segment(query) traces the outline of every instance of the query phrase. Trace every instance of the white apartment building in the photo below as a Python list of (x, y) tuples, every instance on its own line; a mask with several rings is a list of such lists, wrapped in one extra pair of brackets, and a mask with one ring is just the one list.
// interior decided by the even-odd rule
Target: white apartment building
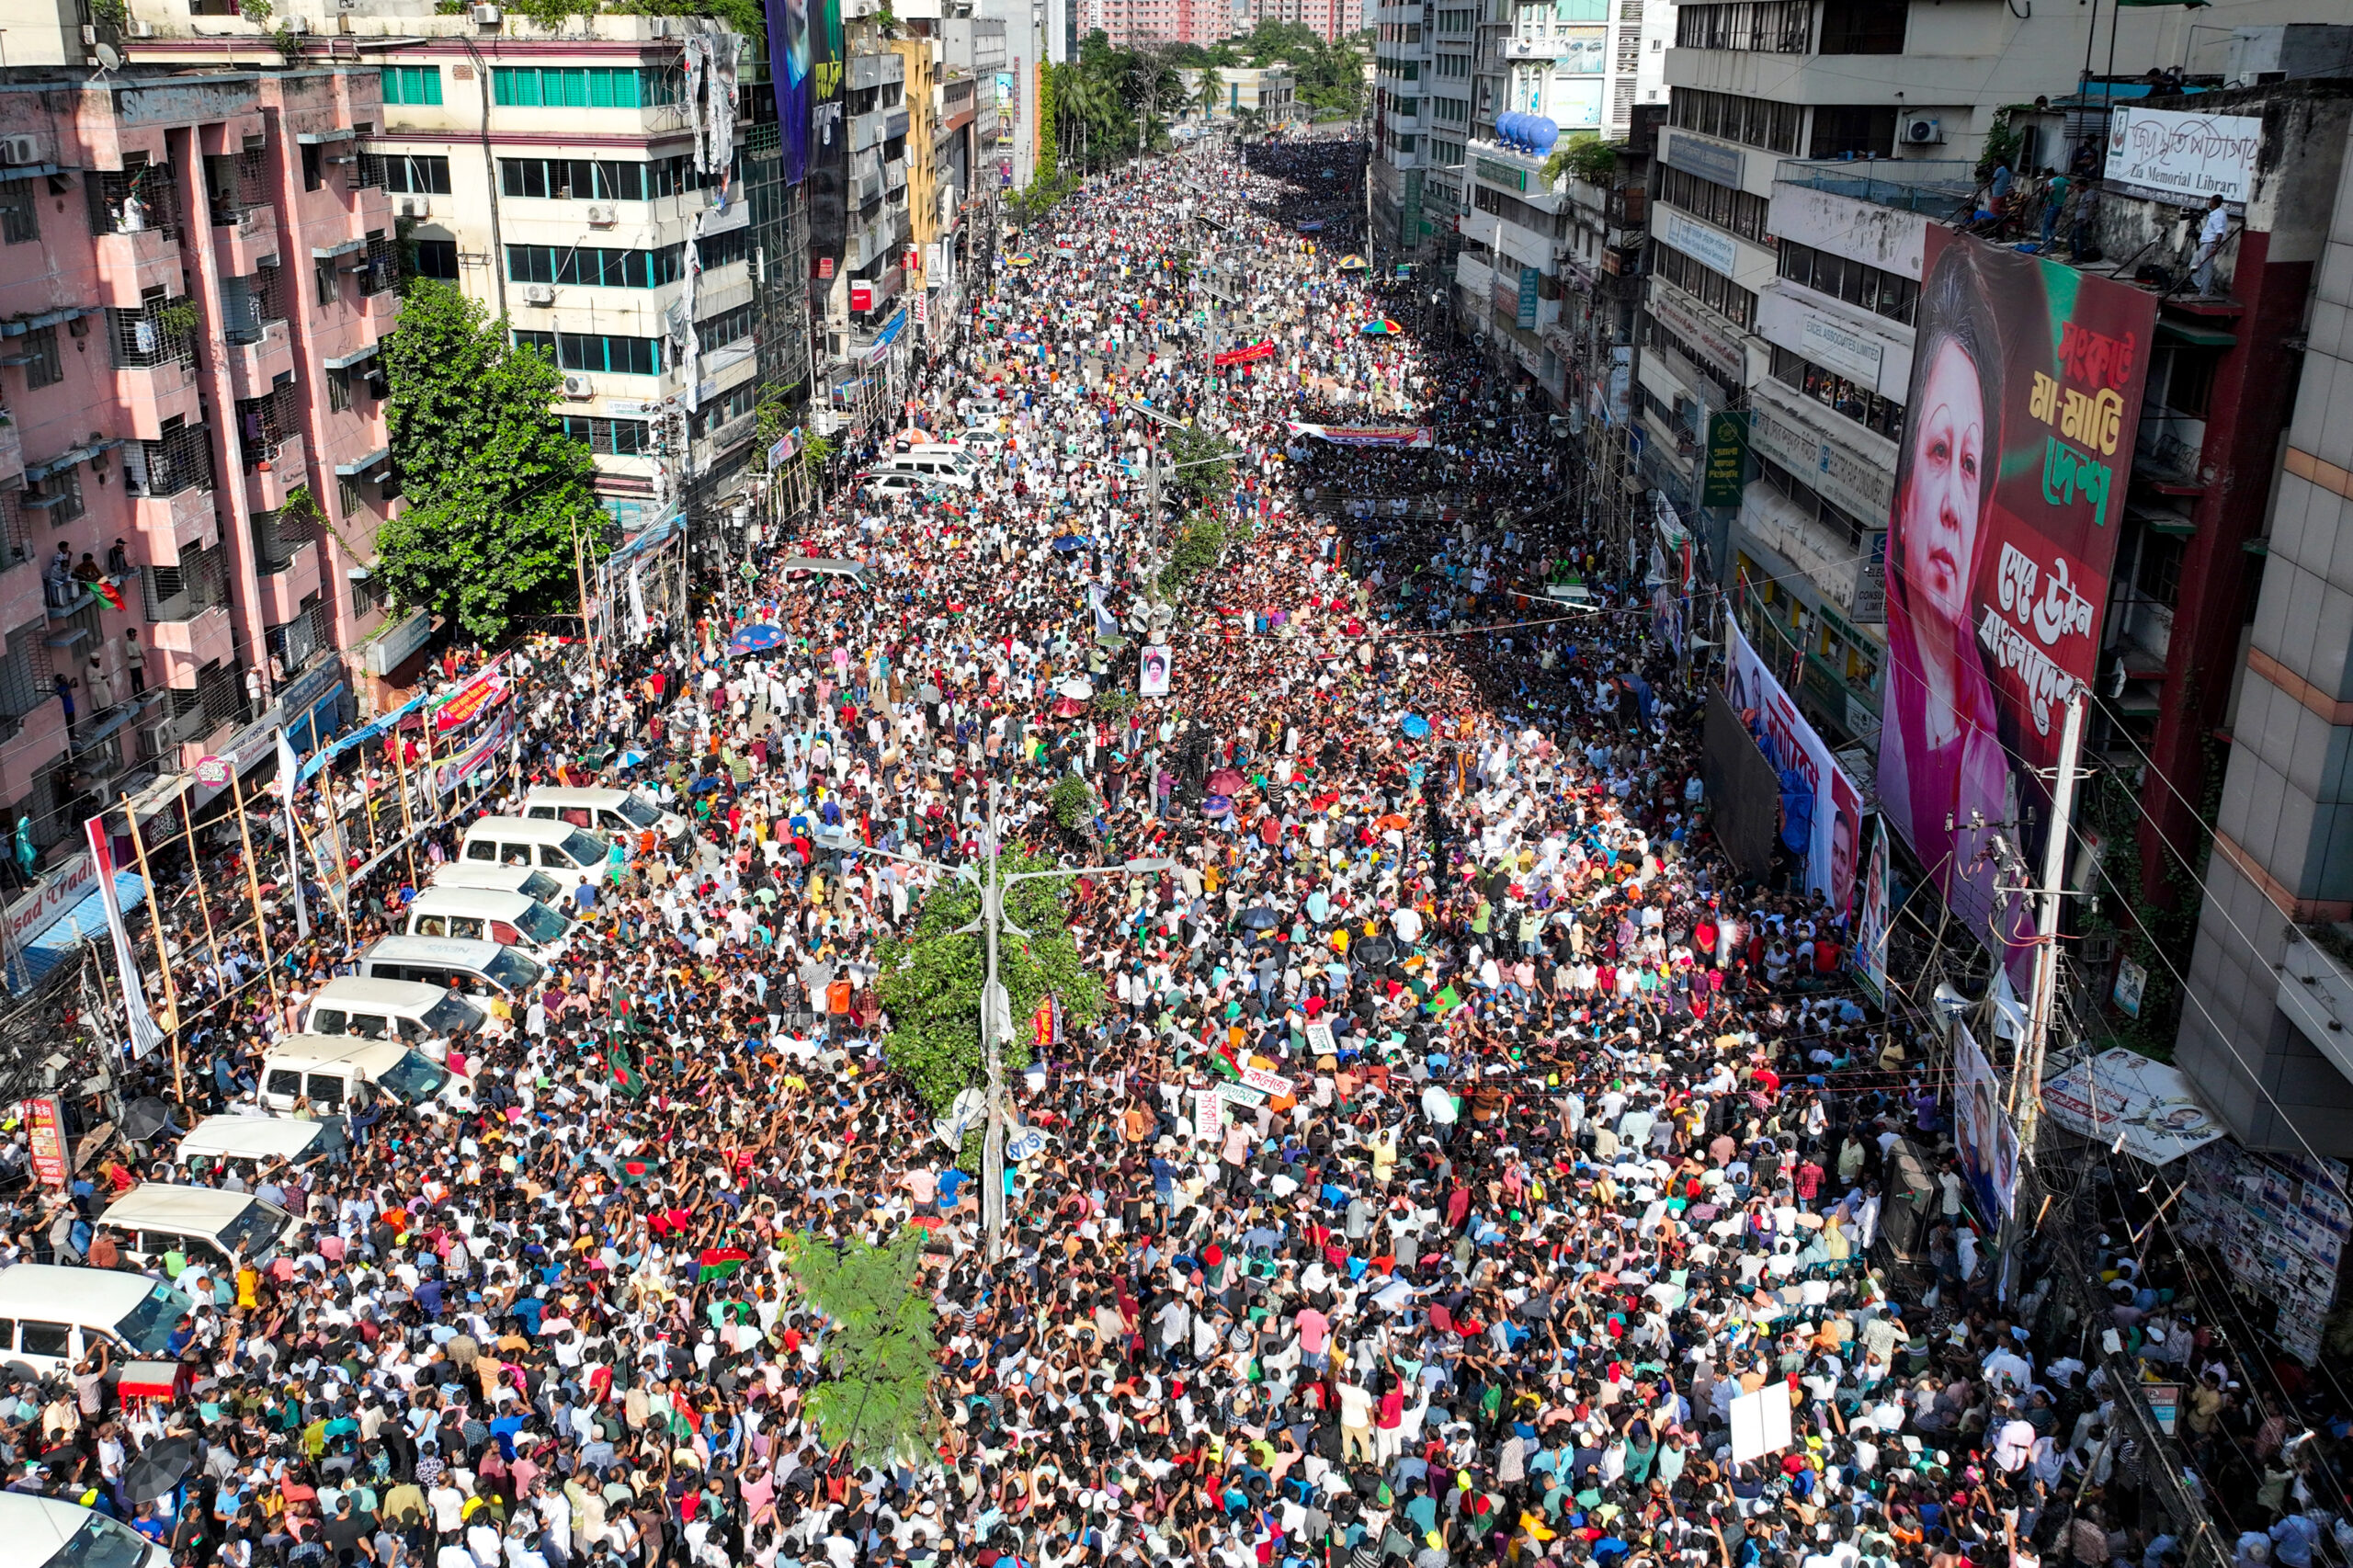
[[(757, 366), (751, 210), (737, 166), (739, 37), (701, 19), (607, 14), (569, 17), (553, 31), (490, 5), (451, 15), (424, 14), (402, 0), (283, 0), (273, 19), (292, 26), (306, 53), (380, 67), (386, 120), (364, 146), (423, 275), (447, 279), (510, 321), (518, 339), (551, 349), (563, 374), (558, 415), (596, 453), (597, 491), (625, 532), (659, 518), (689, 483), (739, 457), (753, 438)], [(256, 23), (236, 14), (193, 15), (165, 0), (136, 0), (137, 58), (220, 64), (277, 51)], [(771, 278), (771, 287), (801, 288), (800, 278)]]

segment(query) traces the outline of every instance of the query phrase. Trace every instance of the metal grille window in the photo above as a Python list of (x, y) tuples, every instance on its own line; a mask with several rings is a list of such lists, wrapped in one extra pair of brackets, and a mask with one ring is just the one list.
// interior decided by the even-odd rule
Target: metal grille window
[(259, 398), (239, 400), (235, 405), (239, 440), (246, 472), (253, 472), (260, 462), (273, 459), (280, 444), (301, 432), (294, 386), (290, 382)]
[(200, 709), (213, 725), (237, 721), (245, 713), (241, 668), (233, 662), (215, 661), (206, 665), (199, 671), (192, 706)]
[(1669, 123), (1677, 127), (1784, 153), (1794, 153), (1798, 148), (1801, 108), (1795, 104), (1677, 86), (1670, 93)]
[(31, 548), (27, 521), (21, 506), (22, 493), (15, 488), (0, 489), (0, 551), (5, 551), (5, 564), (21, 563), (31, 559)]
[(367, 153), (360, 154), (362, 170), (368, 170), (374, 184), (394, 194), (451, 194), (449, 161), (446, 155)]
[(122, 171), (94, 171), (85, 177), (93, 233), (100, 235), (153, 231), (176, 237), (179, 222), (171, 169), (168, 165), (128, 163)]
[(207, 155), (204, 159), (207, 199), (212, 223), (219, 226), (237, 225), (248, 211), (266, 206), (268, 200), (266, 152), (258, 145), (232, 154)]
[(39, 189), (30, 179), (0, 180), (0, 243), (11, 244), (36, 242), (40, 239), (39, 216)]
[(383, 231), (372, 231), (368, 233), (364, 266), (359, 273), (361, 292), (366, 295), (381, 294), (392, 289), (397, 281), (397, 264), (394, 245), (389, 233)]
[(1809, 49), (1812, 17), (1812, 0), (1735, 0), (1736, 3), (1678, 6), (1676, 13), (1677, 48), (1804, 54)]
[(351, 611), (355, 619), (362, 619), (382, 608), (387, 601), (387, 592), (381, 578), (372, 573), (366, 576), (353, 580), (350, 585)]
[(48, 631), (46, 619), (39, 619), (7, 633), (4, 653), (0, 653), (0, 719), (5, 719), (11, 733), (19, 722), (53, 697), (51, 666), (45, 641)]
[(161, 288), (145, 291), (139, 310), (109, 308), (114, 364), (119, 368), (152, 368), (176, 360), (184, 369), (194, 369), (197, 310), (188, 298), (169, 299)]
[(229, 603), (226, 551), (221, 545), (184, 551), (177, 565), (148, 567), (143, 581), (146, 617), (151, 622), (188, 619), (207, 608)]
[(265, 628), (265, 645), (278, 660), (279, 667), (289, 678), (308, 666), (331, 643), (332, 627), (330, 608), (315, 593), (308, 597), (294, 619), (279, 626)]
[(1676, 207), (1750, 240), (1763, 244), (1769, 230), (1769, 203), (1763, 198), (1697, 176), (1678, 168), (1662, 166), (1654, 174), (1656, 199), (1664, 204)]
[(126, 449), (128, 478), (135, 493), (153, 497), (169, 496), (193, 487), (210, 489), (214, 482), (208, 435), (204, 426), (168, 422), (160, 439), (136, 443)]
[(314, 523), (295, 520), (281, 510), (255, 513), (251, 526), (258, 573), (267, 575), (285, 571), (299, 555), (320, 537), (320, 530)]
[(31, 515), (36, 526), (54, 528), (81, 517), (85, 511), (77, 466), (52, 472), (40, 480), (28, 483), (22, 500), (25, 510)]
[(58, 349), (56, 326), (52, 325), (28, 331), (23, 335), (22, 346), (17, 351), (25, 370), (28, 389), (36, 389), (56, 383), (63, 380), (63, 360)]

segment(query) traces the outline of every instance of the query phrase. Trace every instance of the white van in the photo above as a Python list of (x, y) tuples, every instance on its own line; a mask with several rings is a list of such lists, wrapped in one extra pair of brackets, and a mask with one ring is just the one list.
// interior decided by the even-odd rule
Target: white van
[(528, 820), (558, 821), (594, 830), (607, 838), (620, 838), (626, 847), (634, 848), (642, 835), (651, 831), (664, 841), (674, 840), (686, 832), (688, 824), (684, 815), (665, 811), (632, 791), (616, 789), (581, 789), (539, 786), (527, 792), (521, 814)]
[(458, 980), (472, 980), (493, 987), (511, 1000), (521, 1002), (546, 972), (544, 966), (523, 952), (494, 941), (405, 936), (382, 937), (364, 950), (355, 961), (358, 977), (454, 987)]
[(492, 816), (480, 819), (468, 827), (462, 838), (460, 858), (469, 864), (501, 865), (512, 868), (537, 867), (562, 885), (567, 897), (582, 883), (602, 878), (608, 845), (594, 831), (559, 821), (540, 821), (510, 816)]
[(38, 1494), (11, 1492), (0, 1494), (0, 1537), (10, 1543), (10, 1561), (28, 1568), (170, 1568), (170, 1551), (116, 1519), (74, 1502)]
[(332, 1153), (342, 1144), (338, 1123), (248, 1115), (218, 1115), (203, 1118), (179, 1142), (171, 1157), (195, 1176), (213, 1176), (228, 1170), (249, 1178), (260, 1168), (279, 1162), (299, 1165)]
[(510, 867), (496, 862), (455, 860), (443, 863), (430, 875), (431, 887), (472, 888), (520, 893), (555, 909), (567, 903), (569, 889), (544, 871), (529, 867)]
[(950, 473), (977, 476), (979, 466), (960, 446), (940, 443), (917, 443), (892, 452), (884, 461), (884, 467), (930, 473)]
[(293, 1111), (298, 1101), (306, 1099), (319, 1115), (353, 1113), (383, 1098), (415, 1108), (448, 1096), (455, 1076), (418, 1051), (397, 1040), (371, 1040), (351, 1037), (297, 1034), (281, 1039), (264, 1058), (256, 1099), (263, 1110), (283, 1114)]
[(41, 1378), (68, 1372), (101, 1341), (114, 1347), (113, 1361), (157, 1358), (166, 1354), (172, 1334), (191, 1309), (191, 1298), (171, 1287), (130, 1272), (37, 1264), (19, 1264), (0, 1270), (0, 1365), (28, 1369)]
[(141, 1270), (159, 1267), (167, 1254), (176, 1252), (193, 1262), (226, 1268), (236, 1255), (255, 1263), (273, 1257), (278, 1241), (294, 1224), (293, 1215), (278, 1206), (246, 1194), (203, 1187), (144, 1182), (107, 1208), (98, 1223), (115, 1235), (125, 1257)]
[(897, 460), (881, 464), (857, 476), (858, 483), (888, 492), (920, 494), (938, 489), (972, 490), (978, 487), (977, 476), (949, 466), (936, 463), (929, 468), (916, 467)]
[(481, 1028), (488, 1015), (469, 999), (455, 994), (444, 984), (347, 975), (328, 982), (313, 996), (302, 1026), (304, 1033), (398, 1041), (417, 1049), (435, 1062), (446, 1061), (449, 1040), (461, 1030)]
[(560, 949), (574, 922), (548, 905), (524, 894), (472, 888), (428, 887), (411, 899), (406, 931), (411, 936), (489, 941), (517, 947), (539, 956)]

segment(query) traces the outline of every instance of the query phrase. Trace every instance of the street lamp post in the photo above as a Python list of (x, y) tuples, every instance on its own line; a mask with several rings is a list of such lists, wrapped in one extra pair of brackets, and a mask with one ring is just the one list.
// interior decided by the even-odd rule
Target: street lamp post
[[(979, 915), (954, 934), (979, 934), (983, 938), (984, 979), (981, 1001), (981, 1024), (987, 1083), (987, 1119), (983, 1154), (983, 1209), (989, 1260), (994, 1263), (1002, 1259), (1005, 1219), (1004, 1155), (1006, 1116), (1002, 1038), (1010, 1027), (1009, 1006), (997, 978), (1000, 931), (1026, 937), (1033, 935), (1006, 919), (1005, 900), (1007, 887), (1023, 881), (1083, 875), (1157, 875), (1176, 863), (1164, 858), (1134, 858), (1115, 866), (1096, 866), (1004, 874), (999, 861), (1001, 783), (990, 780), (986, 861), (983, 869), (952, 866), (921, 857), (861, 846), (848, 852), (873, 855), (923, 866), (979, 887), (982, 906)], [(1006, 1014), (1000, 1028), (1000, 1008)]]

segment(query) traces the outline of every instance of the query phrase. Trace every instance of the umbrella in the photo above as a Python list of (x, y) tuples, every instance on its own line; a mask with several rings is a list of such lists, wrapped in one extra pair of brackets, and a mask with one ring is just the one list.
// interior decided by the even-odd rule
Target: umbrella
[(1385, 831), (1408, 829), (1410, 825), (1409, 820), (1400, 813), (1389, 812), (1377, 818), (1374, 826)]
[(1066, 719), (1077, 717), (1086, 711), (1084, 703), (1066, 695), (1056, 699), (1050, 710), (1053, 717)]
[(1051, 542), (1051, 547), (1056, 552), (1067, 554), (1086, 547), (1088, 541), (1086, 536), (1064, 535), (1055, 538)]
[(169, 1123), (171, 1111), (169, 1104), (161, 1098), (143, 1097), (134, 1100), (125, 1108), (120, 1125), (123, 1135), (130, 1140), (142, 1142), (152, 1139)]
[(1205, 797), (1202, 806), (1204, 815), (1213, 818), (1222, 816), (1231, 810), (1232, 802), (1228, 797), (1219, 794), (1211, 794)]
[(729, 642), (730, 651), (736, 653), (747, 653), (773, 649), (786, 642), (786, 634), (780, 627), (767, 623), (757, 623), (742, 627), (733, 633)]
[(1351, 955), (1366, 964), (1375, 966), (1385, 965), (1394, 955), (1393, 946), (1387, 938), (1369, 937), (1356, 942), (1350, 949)]
[(169, 1438), (155, 1443), (131, 1461), (125, 1471), (122, 1484), (125, 1499), (133, 1505), (154, 1501), (170, 1494), (195, 1467), (195, 1449), (191, 1439)]
[(1279, 924), (1279, 918), (1271, 908), (1262, 905), (1257, 905), (1245, 910), (1239, 918), (1239, 923), (1244, 928), (1256, 931), (1267, 930), (1274, 927)]
[(1008, 258), (1009, 265), (1019, 267), (1025, 267), (1034, 265), (1035, 257), (1025, 254), (1014, 256)]
[(1369, 264), (1362, 256), (1351, 254), (1343, 257), (1338, 264), (1339, 269), (1345, 271), (1365, 270)]
[(937, 686), (929, 683), (924, 683), (918, 687), (916, 695), (920, 701), (926, 704), (935, 704), (942, 700), (942, 693)]
[(1400, 726), (1402, 733), (1410, 738), (1419, 739), (1430, 734), (1431, 725), (1426, 718), (1415, 714), (1407, 714), (1401, 719)]
[(1079, 701), (1089, 700), (1095, 694), (1091, 682), (1084, 677), (1073, 677), (1062, 682), (1057, 689), (1062, 696)]
[(1211, 773), (1207, 782), (1209, 790), (1217, 795), (1231, 795), (1239, 790), (1245, 782), (1243, 776), (1235, 768), (1222, 767)]

